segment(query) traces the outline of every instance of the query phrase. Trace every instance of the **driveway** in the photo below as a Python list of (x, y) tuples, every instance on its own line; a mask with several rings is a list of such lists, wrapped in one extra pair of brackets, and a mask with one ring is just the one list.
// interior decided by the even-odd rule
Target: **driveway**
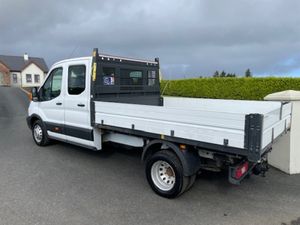
[(95, 152), (63, 143), (55, 143), (47, 147), (38, 147), (33, 142), (30, 131), (27, 127), (25, 120), (28, 101), (26, 96), (20, 89), (0, 87), (0, 225), (27, 224), (65, 224), (76, 225), (105, 224), (132, 225), (157, 224), (170, 225), (209, 224), (213, 225), (222, 224), (262, 224), (279, 225), (283, 223), (288, 224), (297, 224), (296, 220), (300, 217), (300, 175), (289, 176), (273, 169), (268, 172), (266, 177), (254, 176), (247, 180), (240, 186), (229, 185), (226, 174), (207, 173), (199, 177), (191, 190), (175, 200), (164, 199), (154, 194), (149, 187), (144, 176), (144, 168), (140, 161), (140, 151), (109, 146), (102, 152)]

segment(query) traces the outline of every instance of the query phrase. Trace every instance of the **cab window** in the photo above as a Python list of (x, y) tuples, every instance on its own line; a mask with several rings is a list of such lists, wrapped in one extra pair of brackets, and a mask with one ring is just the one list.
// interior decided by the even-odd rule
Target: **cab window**
[(62, 75), (63, 69), (61, 68), (55, 68), (50, 74), (43, 86), (40, 90), (40, 100), (43, 101), (48, 101), (55, 98), (59, 96), (61, 92)]

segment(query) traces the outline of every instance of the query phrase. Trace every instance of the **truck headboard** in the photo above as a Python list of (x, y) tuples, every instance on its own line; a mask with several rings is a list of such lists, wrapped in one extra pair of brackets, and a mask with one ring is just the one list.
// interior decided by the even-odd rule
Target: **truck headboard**
[(150, 61), (128, 58), (108, 55), (100, 54), (98, 53), (98, 49), (94, 49), (92, 67), (92, 78), (91, 93), (94, 101), (116, 102), (121, 103), (152, 105), (163, 106), (163, 101), (160, 94), (159, 65), (159, 60), (157, 57), (154, 61)]

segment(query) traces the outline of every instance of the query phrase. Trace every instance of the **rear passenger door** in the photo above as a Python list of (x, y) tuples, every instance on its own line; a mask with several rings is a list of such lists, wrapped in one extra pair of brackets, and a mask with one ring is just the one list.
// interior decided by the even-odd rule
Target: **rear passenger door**
[(90, 119), (89, 108), (90, 110), (89, 99), (90, 92), (89, 85), (89, 73), (90, 75), (89, 66), (90, 60), (76, 60), (76, 61), (68, 63), (66, 67), (67, 71), (67, 77), (65, 99), (65, 127), (64, 129), (67, 141), (81, 144), (89, 146), (93, 146), (93, 135), (92, 128), (90, 124)]

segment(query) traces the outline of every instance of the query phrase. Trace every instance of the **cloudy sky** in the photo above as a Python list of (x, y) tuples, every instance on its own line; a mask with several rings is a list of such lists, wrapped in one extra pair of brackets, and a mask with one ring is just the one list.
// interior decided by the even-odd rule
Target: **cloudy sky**
[(300, 76), (300, 1), (296, 0), (155, 0), (148, 1), (132, 0), (91, 0), (87, 1), (79, 0), (72, 1), (40, 0), (0, 0), (0, 54), (15, 55), (22, 55), (25, 51), (31, 56), (37, 56), (44, 57), (50, 67), (55, 61), (71, 57), (90, 55), (93, 48), (98, 47), (102, 52), (119, 55), (150, 59), (159, 56), (163, 73), (166, 78), (194, 77), (211, 75), (217, 70), (224, 70), (231, 73), (244, 74), (245, 69), (250, 68), (256, 76), (272, 75), (289, 76)]

